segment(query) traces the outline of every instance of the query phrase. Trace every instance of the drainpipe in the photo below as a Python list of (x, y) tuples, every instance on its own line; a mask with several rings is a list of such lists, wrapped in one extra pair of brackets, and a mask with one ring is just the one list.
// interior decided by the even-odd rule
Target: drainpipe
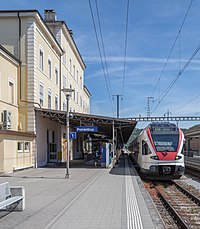
[(61, 57), (61, 53), (60, 55), (59, 68), (59, 79), (60, 77), (59, 82), (60, 80), (59, 85), (59, 98), (60, 96), (59, 103), (60, 103), (59, 106), (59, 110), (61, 110), (61, 83), (62, 75), (61, 70), (62, 66)]
[(22, 85), (21, 80), (22, 82), (21, 66), (21, 22), (20, 13), (18, 10), (17, 14), (18, 20), (18, 59), (20, 60), (19, 67), (20, 73), (19, 71), (20, 85), (20, 101), (22, 98)]

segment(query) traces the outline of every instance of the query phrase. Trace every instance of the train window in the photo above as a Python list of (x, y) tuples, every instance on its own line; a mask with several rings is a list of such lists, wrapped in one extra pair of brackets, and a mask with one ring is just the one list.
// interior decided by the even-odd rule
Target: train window
[(149, 155), (151, 152), (146, 142), (144, 141), (142, 141), (142, 155)]
[(153, 137), (154, 144), (156, 148), (156, 151), (163, 152), (173, 152), (177, 151), (179, 136), (178, 134), (174, 134), (172, 135), (168, 134), (164, 135), (165, 134), (161, 135), (152, 134), (152, 139)]

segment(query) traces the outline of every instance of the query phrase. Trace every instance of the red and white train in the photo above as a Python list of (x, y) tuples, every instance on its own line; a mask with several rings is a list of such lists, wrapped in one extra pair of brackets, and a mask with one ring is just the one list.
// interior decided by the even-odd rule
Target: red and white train
[(181, 177), (184, 173), (185, 168), (183, 151), (184, 147), (184, 136), (182, 130), (172, 123), (166, 122), (155, 122), (146, 127), (133, 141), (129, 146), (129, 152), (131, 153), (131, 157), (136, 161), (139, 166), (141, 173), (147, 177), (151, 179), (158, 179), (162, 180), (177, 179)]

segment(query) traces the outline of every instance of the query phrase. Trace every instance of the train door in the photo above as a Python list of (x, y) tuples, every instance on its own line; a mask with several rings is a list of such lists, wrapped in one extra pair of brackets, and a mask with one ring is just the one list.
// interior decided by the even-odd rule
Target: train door
[(48, 162), (57, 162), (58, 158), (57, 157), (57, 144), (55, 142), (55, 131), (49, 130), (47, 130), (47, 150), (48, 158)]
[(149, 148), (147, 142), (143, 140), (142, 143), (142, 163), (148, 162), (148, 157), (149, 159), (148, 155), (151, 153)]
[(142, 160), (142, 143), (139, 139), (138, 144), (138, 154), (137, 158), (138, 156), (137, 161), (138, 163), (141, 168)]

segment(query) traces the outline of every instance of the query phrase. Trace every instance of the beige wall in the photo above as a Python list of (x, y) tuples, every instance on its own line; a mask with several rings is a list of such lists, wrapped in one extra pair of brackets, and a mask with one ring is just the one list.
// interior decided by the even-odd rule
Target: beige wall
[[(51, 109), (55, 109), (55, 96), (57, 96), (58, 98), (58, 108), (59, 110), (59, 82), (60, 84), (59, 73), (60, 69), (59, 68), (59, 61), (60, 57), (58, 55), (51, 46), (51, 45), (42, 34), (39, 28), (37, 28), (36, 33), (36, 57), (37, 61), (36, 66), (36, 95), (37, 101), (39, 104), (40, 98), (40, 85), (42, 82), (44, 89), (44, 103), (43, 108), (48, 108), (48, 90), (51, 90)], [(40, 67), (40, 50), (44, 51), (43, 52), (44, 57), (43, 61), (44, 65), (43, 64), (44, 67), (43, 71)], [(52, 61), (51, 62), (51, 78), (49, 77), (48, 66), (48, 60)], [(55, 71), (56, 68), (58, 71), (58, 84), (56, 84)]]
[[(1, 126), (0, 131), (0, 172), (9, 172), (21, 168), (28, 167), (32, 166), (32, 144), (33, 138), (31, 139), (23, 135), (18, 134), (19, 125), (18, 100), (18, 91), (19, 63), (10, 55), (7, 52), (0, 48), (0, 122)], [(4, 110), (11, 112), (11, 126), (8, 130), (3, 130), (3, 122), (2, 115)], [(28, 150), (25, 150), (25, 146), (21, 152), (18, 152), (18, 142), (22, 142), (22, 144), (29, 145)], [(9, 81), (13, 85), (12, 91), (13, 93), (11, 97), (11, 89), (9, 85)], [(10, 100), (12, 96), (13, 100)]]
[[(3, 172), (11, 172), (11, 171), (27, 167), (35, 166), (33, 165), (32, 150), (32, 140), (25, 137), (20, 137), (16, 135), (11, 136), (5, 135), (1, 135), (0, 138), (0, 173)], [(24, 146), (22, 151), (18, 151), (18, 142), (20, 142), (23, 144), (27, 143), (31, 145), (28, 151), (25, 151), (25, 150)]]
[[(89, 113), (90, 109), (90, 102), (89, 104), (90, 97), (86, 96), (83, 85), (84, 85), (84, 73), (85, 67), (80, 55), (75, 45), (69, 32), (66, 30), (65, 25), (61, 25), (58, 21), (57, 23), (48, 23), (48, 25), (51, 30), (61, 46), (64, 52), (63, 56), (62, 57), (62, 66), (61, 85), (61, 89), (65, 87), (70, 88), (71, 85), (71, 88), (76, 91), (72, 93), (72, 96), (69, 102), (69, 109), (74, 112), (85, 113)], [(62, 97), (61, 106), (61, 110), (63, 110), (63, 105), (66, 101), (64, 93), (61, 93), (61, 99)], [(63, 79), (64, 75), (66, 77), (67, 81), (66, 80), (66, 85), (63, 84)], [(85, 108), (87, 105), (87, 109)]]
[(4, 172), (4, 152), (3, 154), (4, 150), (4, 142), (2, 138), (0, 138), (0, 172)]
[[(66, 86), (69, 88), (71, 84), (73, 89), (75, 89), (75, 93), (70, 100), (69, 107), (72, 111), (88, 113), (90, 109), (85, 109), (85, 106), (89, 107), (90, 96), (87, 95), (84, 90), (84, 74), (85, 66), (71, 36), (62, 23), (57, 30), (52, 29), (58, 42), (60, 42), (60, 47), (52, 35), (46, 27), (36, 11), (20, 12), (21, 28), (21, 39), (19, 44), (19, 19), (16, 12), (5, 13), (0, 15), (0, 28), (2, 32), (0, 35), (0, 44), (2, 44), (18, 58), (20, 53), (21, 66), (18, 68), (4, 59), (0, 59), (0, 112), (5, 109), (9, 109), (13, 113), (12, 121), (13, 125), (12, 130), (23, 132), (37, 133), (38, 136), (35, 144), (33, 140), (30, 140), (31, 150), (30, 154), (17, 152), (18, 140), (17, 134), (14, 139), (10, 140), (5, 136), (0, 144), (0, 149), (2, 148), (4, 153), (0, 157), (4, 158), (7, 147), (12, 153), (13, 162), (11, 163), (13, 168), (27, 166), (31, 165), (35, 156), (39, 156), (37, 161), (46, 162), (47, 150), (45, 147), (46, 141), (46, 136), (43, 132), (50, 128), (55, 129), (60, 135), (58, 141), (62, 150), (62, 136), (63, 130), (57, 130), (60, 128), (65, 130), (65, 127), (51, 122), (45, 122), (45, 128), (36, 132), (36, 125), (40, 125), (36, 121), (34, 108), (37, 107), (40, 100), (40, 84), (42, 83), (44, 87), (43, 102), (43, 108), (48, 108), (48, 90), (51, 89), (51, 109), (55, 109), (55, 97), (58, 96), (58, 109), (63, 109), (63, 105), (66, 101), (66, 97), (61, 90), (66, 85), (63, 85), (63, 76), (66, 76), (67, 81)], [(12, 79), (15, 85), (14, 92), (14, 103), (10, 105), (8, 94), (4, 93), (5, 89), (5, 85), (8, 85), (8, 79)], [(44, 70), (40, 69), (40, 49), (43, 51), (44, 57), (43, 61), (44, 65)], [(62, 48), (66, 53), (66, 62), (64, 63), (64, 57), (62, 57), (61, 68), (61, 75), (60, 72), (60, 55), (62, 55)], [(49, 78), (48, 71), (48, 59), (51, 59), (51, 78)], [(55, 75), (55, 67), (58, 71), (58, 84), (56, 84)], [(8, 168), (12, 167), (8, 162)], [(80, 96), (83, 100), (81, 105)], [(71, 61), (71, 71), (70, 68), (70, 59)], [(61, 94), (61, 102), (59, 100)], [(25, 139), (24, 136), (21, 140)], [(8, 154), (10, 158), (12, 156)], [(75, 66), (75, 75), (74, 73)]]
[[(17, 148), (17, 142), (15, 140), (11, 141), (13, 140), (8, 140), (4, 139), (4, 145), (3, 143), (4, 147), (4, 156), (3, 160), (4, 162), (3, 171), (6, 172), (13, 171), (13, 168), (15, 164)], [(6, 139), (6, 136), (5, 137)]]
[[(5, 54), (4, 56), (3, 51), (0, 50), (1, 51), (0, 56), (0, 122), (1, 124), (3, 120), (1, 120), (2, 116), (3, 110), (8, 110), (12, 115), (12, 121), (11, 130), (18, 130), (18, 113), (17, 96), (17, 92), (18, 84), (17, 86), (18, 80), (17, 78), (18, 74), (18, 68), (17, 63), (15, 63), (10, 60), (9, 61), (9, 56)], [(11, 100), (11, 89), (9, 85), (9, 81), (13, 86), (13, 96), (13, 103)]]
[[(62, 32), (61, 41), (62, 41), (61, 46), (65, 52), (66, 58), (66, 62), (62, 61), (62, 68), (63, 70), (62, 79), (64, 75), (67, 77), (67, 86), (69, 89), (71, 84), (73, 90), (75, 90), (72, 94), (72, 96), (69, 103), (69, 108), (71, 108), (71, 111), (82, 112), (83, 112), (83, 110), (80, 101), (80, 97), (83, 97), (83, 79), (84, 69), (81, 65), (79, 61), (80, 56), (78, 59), (76, 54), (75, 56), (75, 51), (72, 46), (70, 42), (68, 37), (66, 37), (66, 34)], [(62, 100), (65, 101), (64, 93), (62, 93)], [(62, 88), (66, 87), (63, 84), (63, 79), (62, 82)], [(82, 78), (81, 82), (80, 83), (80, 78)], [(77, 96), (77, 92), (78, 94), (78, 99)]]

